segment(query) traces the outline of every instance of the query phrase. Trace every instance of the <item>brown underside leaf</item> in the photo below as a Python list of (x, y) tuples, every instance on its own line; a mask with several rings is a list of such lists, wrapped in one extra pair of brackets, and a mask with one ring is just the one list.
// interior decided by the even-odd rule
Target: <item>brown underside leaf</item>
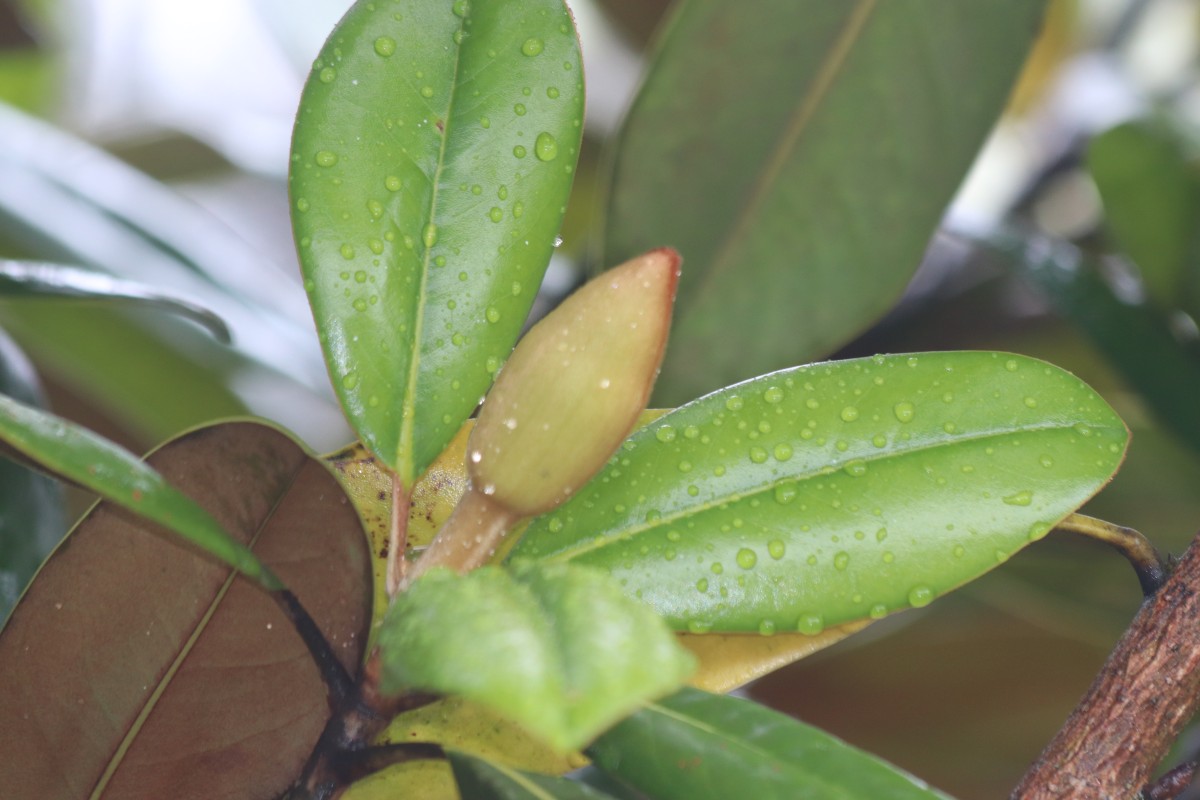
[[(330, 714), (325, 688), (305, 646), (269, 596), (136, 517), (101, 502), (79, 524), (42, 569), (0, 635), (0, 670), (6, 685), (0, 699), (0, 783), (5, 796), (51, 800), (138, 798), (273, 798), (297, 776)], [(162, 447), (147, 459), (166, 479), (209, 511), (291, 587), (330, 641), (347, 670), (356, 674), (369, 621), (372, 564), (357, 514), (328, 470), (280, 431), (258, 423), (236, 422), (200, 429)]]

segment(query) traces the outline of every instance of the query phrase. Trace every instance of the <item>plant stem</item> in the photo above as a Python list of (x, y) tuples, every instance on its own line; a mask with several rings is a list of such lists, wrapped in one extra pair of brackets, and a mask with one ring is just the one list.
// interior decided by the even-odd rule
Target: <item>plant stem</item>
[(407, 528), (410, 511), (410, 492), (397, 475), (392, 475), (392, 499), (389, 532), (389, 542), (386, 581), (388, 597), (393, 597), (404, 583), (407, 570), (406, 550), (407, 546)]
[(1165, 584), (1169, 573), (1168, 565), (1149, 540), (1138, 531), (1077, 513), (1070, 515), (1056, 526), (1056, 530), (1070, 531), (1115, 547), (1129, 561), (1137, 574), (1144, 596), (1149, 597)]
[(1200, 537), (1196, 538), (1166, 583), (1146, 601), (1078, 706), (1011, 795), (1011, 800), (1047, 800), (1065, 797), (1132, 798), (1141, 791), (1176, 737), (1200, 707)]
[(471, 484), (428, 548), (416, 563), (407, 582), (413, 581), (428, 570), (440, 566), (449, 567), (461, 573), (483, 566), (495, 552), (503, 537), (518, 521), (519, 517)]
[(288, 618), (304, 643), (318, 668), (330, 697), (331, 708), (338, 708), (344, 704), (351, 695), (353, 684), (352, 679), (313, 619), (294, 594), (290, 590), (284, 589), (270, 592), (272, 598)]

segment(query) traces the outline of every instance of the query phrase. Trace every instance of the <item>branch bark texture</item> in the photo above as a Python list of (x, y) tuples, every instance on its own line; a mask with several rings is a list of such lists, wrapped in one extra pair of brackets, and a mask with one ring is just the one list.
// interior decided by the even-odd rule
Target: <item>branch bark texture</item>
[(1010, 800), (1045, 800), (1068, 797), (1128, 800), (1137, 796), (1182, 729), (1200, 706), (1200, 539), (1198, 535), (1166, 584), (1147, 600), (1101, 670), (1086, 695), (1013, 792)]

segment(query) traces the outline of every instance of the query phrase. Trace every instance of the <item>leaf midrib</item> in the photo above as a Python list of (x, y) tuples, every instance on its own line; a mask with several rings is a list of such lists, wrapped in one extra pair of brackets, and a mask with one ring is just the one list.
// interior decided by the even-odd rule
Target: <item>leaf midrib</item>
[[(226, 595), (240, 574), (237, 569), (229, 567), (230, 572), (202, 617), (174, 660), (131, 724), (89, 796), (89, 800), (101, 800), (108, 785), (119, 769), (128, 750), (134, 745), (147, 721), (170, 686), (175, 676), (207, 629), (212, 618), (223, 602)], [(307, 455), (280, 489), (275, 502), (266, 513), (246, 545), (247, 549), (252, 551), (283, 501), (290, 493), (307, 464)], [(224, 566), (229, 566), (222, 562), (217, 562)], [(255, 584), (256, 589), (262, 588)]]
[(683, 519), (695, 516), (717, 507), (767, 493), (785, 482), (801, 482), (836, 473), (852, 460), (871, 464), (935, 449), (953, 447), (962, 444), (1014, 435), (1069, 430), (1079, 423), (1077, 419), (1070, 424), (1060, 423), (993, 429), (969, 435), (956, 436), (951, 440), (931, 442), (848, 459), (813, 470), (794, 473), (766, 482), (759, 487), (748, 491), (723, 495), (716, 499), (700, 502), (670, 514), (665, 514), (652, 522), (631, 526), (612, 536), (602, 530), (592, 535), (585, 544), (561, 551), (539, 560), (548, 563), (569, 561), (582, 555), (637, 536), (645, 532), (669, 526)]
[[(427, 298), (427, 286), (430, 274), (432, 246), (425, 246), (416, 294), (416, 306), (413, 322), (413, 338), (414, 345), (409, 362), (409, 371), (405, 385), (401, 416), (401, 427), (397, 450), (396, 472), (402, 483), (411, 489), (415, 481), (414, 454), (415, 407), (421, 348)], [(459, 85), (459, 71), (462, 60), (462, 53), (467, 39), (464, 29), (470, 12), (459, 23), (458, 30), (464, 33), (460, 42), (456, 42), (449, 97), (444, 116), (444, 126), (433, 180), (427, 219), (419, 234), (423, 245), (425, 229), (430, 225), (434, 226), (440, 192), (440, 180), (446, 165), (446, 153), (451, 133), (453, 112)]]

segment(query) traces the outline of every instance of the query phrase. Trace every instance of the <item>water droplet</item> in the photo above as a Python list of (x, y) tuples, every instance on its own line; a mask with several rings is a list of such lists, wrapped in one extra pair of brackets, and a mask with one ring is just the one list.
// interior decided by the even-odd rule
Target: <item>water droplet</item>
[(903, 401), (894, 406), (893, 410), (896, 417), (901, 423), (908, 423), (915, 417), (915, 406), (911, 402)]
[(761, 464), (767, 461), (768, 457), (767, 451), (761, 447), (756, 446), (749, 449), (749, 454), (750, 460), (754, 463)]
[(793, 448), (784, 442), (775, 446), (773, 454), (777, 461), (785, 462), (791, 459), (793, 455)]
[(518, 201), (514, 203), (512, 211), (514, 218), (520, 218), (523, 214), (524, 207), (522, 202)]
[(542, 132), (537, 136), (535, 144), (535, 153), (538, 159), (544, 162), (548, 162), (554, 160), (558, 154), (558, 144), (554, 137), (548, 132)]
[(433, 223), (429, 223), (424, 228), (422, 234), (422, 239), (426, 249), (432, 248), (436, 244), (438, 237), (438, 230), (437, 225)]
[(338, 160), (338, 156), (331, 151), (323, 150), (317, 152), (315, 155), (315, 161), (318, 166), (329, 168), (336, 164)]
[(885, 551), (882, 555), (883, 562), (889, 564), (894, 562), (895, 556), (893, 552), (889, 551)]
[(310, 207), (309, 202), (306, 198), (299, 198), (296, 202), (296, 207), (298, 211), (302, 213), (307, 211)]
[(557, 99), (559, 96), (559, 90), (555, 87), (552, 86), (547, 88), (546, 92), (547, 96), (551, 99)]
[(356, 386), (358, 382), (358, 377), (356, 372), (350, 372), (342, 377), (342, 385), (347, 390), (353, 390)]
[(858, 409), (853, 406), (845, 406), (840, 413), (841, 419), (845, 422), (852, 422), (858, 419), (859, 415)]
[(402, 186), (402, 182), (400, 178), (394, 175), (390, 175), (385, 178), (384, 184), (387, 190), (394, 192), (400, 190)]
[(552, 517), (548, 523), (549, 532), (556, 533), (563, 529), (563, 523), (561, 519), (557, 517)]
[(887, 444), (887, 438), (881, 434), (876, 434), (872, 439), (872, 443), (875, 447), (880, 448), (884, 448)]
[(492, 207), (488, 213), (489, 219), (495, 223), (499, 223), (503, 217), (503, 211), (498, 207)]
[(1013, 372), (1018, 369), (1018, 364), (1016, 360), (1012, 359), (1008, 359), (1005, 363), (1005, 369), (1008, 371)]
[(347, 243), (341, 246), (339, 250), (342, 257), (347, 260), (351, 260), (356, 256), (355, 248)]
[(915, 608), (927, 606), (932, 602), (935, 596), (934, 592), (929, 587), (923, 586), (917, 586), (910, 590), (908, 596), (909, 604)]
[(866, 474), (868, 470), (868, 466), (866, 461), (860, 459), (856, 459), (846, 463), (843, 468), (846, 473), (853, 477), (860, 477)]
[(740, 568), (747, 570), (753, 569), (757, 562), (757, 556), (755, 552), (748, 548), (741, 548), (736, 555), (736, 562)]
[(539, 55), (544, 50), (544, 44), (541, 39), (534, 38), (530, 38), (525, 40), (521, 47), (521, 51), (525, 56), (532, 57)]
[(1054, 464), (1053, 459), (1048, 455), (1042, 455), (1039, 459), (1039, 463), (1045, 468), (1052, 468)]
[(767, 547), (768, 553), (772, 559), (778, 560), (782, 559), (786, 551), (786, 544), (781, 540), (776, 539), (769, 541)]
[(326, 66), (319, 73), (319, 80), (323, 83), (328, 84), (333, 82), (336, 78), (336, 70), (332, 67)]
[(821, 633), (824, 629), (824, 622), (823, 617), (819, 614), (811, 613), (801, 615), (797, 623), (797, 631), (803, 634), (813, 636)]
[(763, 400), (769, 404), (779, 404), (784, 398), (784, 391), (778, 387), (772, 386), (767, 389), (763, 394)]
[(707, 578), (700, 578), (696, 583), (696, 587), (699, 592), (704, 593), (708, 591), (709, 586), (709, 582)]
[(374, 43), (375, 52), (382, 57), (389, 57), (394, 54), (396, 48), (396, 44), (395, 40), (389, 37), (383, 36), (376, 39)]
[(359, 312), (364, 312), (367, 308), (367, 302), (361, 298), (359, 298), (353, 301), (352, 305), (355, 310)]
[(834, 557), (834, 566), (836, 570), (841, 571), (847, 570), (850, 560), (849, 554), (843, 551), (839, 551)]
[(728, 398), (725, 403), (726, 410), (735, 411), (742, 409), (744, 405), (742, 398), (736, 395), (733, 395)]
[(452, 36), (452, 41), (457, 45), (461, 44), (465, 35), (461, 29), (453, 31)]
[(367, 273), (363, 270), (357, 270), (354, 274), (354, 279), (356, 282), (361, 284), (366, 282), (367, 278)]
[(875, 535), (876, 541), (881, 543), (887, 539), (888, 533), (886, 528), (881, 528), (877, 530)]
[(514, 113), (518, 116), (524, 116), (526, 113), (526, 106), (522, 103), (518, 103), (513, 106)]
[(488, 306), (485, 312), (485, 315), (488, 322), (493, 324), (499, 322), (501, 318), (501, 313), (495, 306)]
[(676, 436), (676, 431), (671, 425), (664, 425), (655, 430), (655, 437), (660, 442), (667, 443), (675, 440)]
[(464, 19), (469, 13), (469, 0), (455, 0), (452, 6), (452, 12), (457, 16)]
[(434, 94), (434, 89), (430, 86), (426, 85), (421, 88), (420, 91), (421, 96), (427, 99), (432, 98)]
[(1018, 492), (1014, 494), (1003, 498), (1005, 504), (1016, 506), (1028, 506), (1032, 504), (1033, 494), (1030, 490)]
[(525, 147), (521, 145), (516, 145), (513, 149), (513, 153), (515, 157), (520, 158), (526, 158), (527, 151)]
[(880, 619), (886, 616), (888, 612), (886, 606), (882, 604), (875, 604), (869, 610), (868, 615), (873, 619)]
[(942, 425), (944, 431), (949, 434), (953, 433), (957, 430), (955, 423), (951, 422), (947, 422)]
[(1035, 397), (1026, 396), (1023, 402), (1026, 407), (1031, 409), (1036, 408), (1038, 403)]
[(772, 636), (776, 631), (776, 625), (774, 621), (770, 620), (763, 620), (759, 623), (758, 630), (759, 634), (763, 636)]
[(712, 630), (712, 624), (710, 623), (698, 620), (690, 620), (687, 624), (688, 632), (690, 633), (699, 635), (707, 633)]

